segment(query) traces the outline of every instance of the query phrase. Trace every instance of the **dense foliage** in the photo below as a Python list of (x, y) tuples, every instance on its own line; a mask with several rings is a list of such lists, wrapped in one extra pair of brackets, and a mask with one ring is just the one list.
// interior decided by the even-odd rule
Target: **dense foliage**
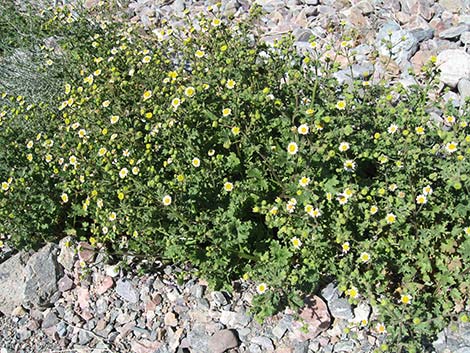
[[(363, 296), (379, 307), (383, 322), (362, 323), (382, 332), (387, 331), (394, 351), (418, 351), (424, 339), (443, 326), (451, 315), (461, 314), (468, 300), (470, 253), (469, 188), (470, 154), (469, 110), (445, 106), (440, 98), (428, 99), (436, 84), (434, 63), (427, 64), (417, 85), (406, 88), (381, 82), (373, 85), (367, 75), (340, 86), (332, 74), (339, 69), (334, 59), (317, 48), (319, 39), (312, 38), (309, 49), (299, 54), (289, 36), (267, 45), (247, 20), (236, 24), (220, 20), (214, 11), (197, 18), (197, 23), (153, 32), (128, 23), (73, 15), (64, 8), (42, 15), (42, 31), (57, 38), (61, 50), (44, 49), (43, 72), (64, 67), (63, 91), (54, 105), (5, 92), (0, 103), (0, 180), (2, 184), (0, 197), (1, 233), (10, 244), (21, 248), (69, 234), (114, 252), (124, 251), (178, 263), (190, 263), (215, 286), (228, 286), (233, 279), (254, 280), (258, 290), (253, 309), (260, 318), (273, 314), (282, 304), (298, 305), (301, 293), (315, 291), (324, 278), (335, 277), (353, 304)], [(345, 37), (341, 44), (330, 48), (354, 63), (353, 39)], [(442, 110), (442, 120), (431, 119), (430, 107)]]

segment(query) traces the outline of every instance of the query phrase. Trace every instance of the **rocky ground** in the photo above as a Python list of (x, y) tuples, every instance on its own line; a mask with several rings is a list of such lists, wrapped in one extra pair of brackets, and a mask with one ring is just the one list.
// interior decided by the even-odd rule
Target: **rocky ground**
[[(248, 282), (236, 282), (234, 293), (210, 291), (202, 280), (188, 276), (182, 283), (178, 281), (182, 270), (175, 267), (159, 267), (141, 276), (135, 260), (128, 258), (126, 267), (117, 267), (103, 254), (97, 252), (87, 244), (73, 245), (64, 238), (59, 245), (49, 244), (37, 252), (12, 254), (4, 246), (0, 263), (0, 341), (0, 353), (25, 352), (180, 352), (330, 352), (370, 352), (381, 344), (386, 336), (377, 325), (375, 312), (366, 301), (354, 308), (339, 292), (332, 282), (317, 295), (306, 296), (303, 309), (297, 313), (287, 310), (261, 324), (255, 321), (248, 312), (255, 290)], [(354, 29), (358, 34), (351, 45), (358, 54), (352, 75), (371, 74), (371, 79), (387, 77), (407, 85), (415, 82), (408, 69), (418, 70), (433, 55), (437, 56), (441, 71), (441, 88), (450, 88), (445, 98), (458, 107), (470, 93), (470, 0), (465, 0), (256, 0), (266, 12), (258, 24), (269, 32), (264, 38), (269, 42), (283, 34), (293, 31), (300, 51), (309, 48), (308, 39), (314, 33), (320, 46), (342, 40), (338, 24), (344, 20), (346, 30)], [(192, 12), (203, 11), (216, 1), (159, 0), (137, 0), (123, 6), (133, 19), (157, 28), (162, 18), (169, 18), (177, 24), (179, 14), (188, 7)], [(454, 324), (440, 334), (429, 350), (458, 353), (470, 352), (470, 325)], [(252, 2), (247, 0), (223, 0), (219, 17), (244, 17)], [(389, 54), (382, 40), (388, 38), (393, 42), (393, 60), (386, 66), (371, 55), (377, 49), (380, 56), (385, 57)], [(343, 69), (335, 75), (340, 83), (351, 80), (350, 71), (339, 56)], [(98, 0), (86, 0), (87, 7), (98, 6)], [(438, 119), (443, 112), (433, 111)], [(301, 328), (306, 322), (308, 333)], [(298, 313), (304, 322), (298, 321)]]

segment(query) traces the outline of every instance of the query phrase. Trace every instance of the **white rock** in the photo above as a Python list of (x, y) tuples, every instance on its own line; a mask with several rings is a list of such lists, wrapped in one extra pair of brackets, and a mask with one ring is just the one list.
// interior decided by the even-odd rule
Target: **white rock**
[(440, 80), (445, 84), (453, 88), (455, 88), (458, 83), (460, 79), (465, 78), (470, 79), (470, 55), (464, 51), (459, 49), (449, 49), (441, 52), (437, 57), (437, 64), (441, 71)]

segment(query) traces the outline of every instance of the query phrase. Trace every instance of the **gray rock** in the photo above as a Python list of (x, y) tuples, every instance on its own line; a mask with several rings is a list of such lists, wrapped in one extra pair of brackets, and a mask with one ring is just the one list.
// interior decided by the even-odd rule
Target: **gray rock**
[(337, 318), (345, 320), (349, 320), (353, 319), (353, 313), (350, 305), (347, 299), (343, 298), (339, 298), (328, 303), (328, 306), (331, 313), (334, 318)]
[(79, 344), (81, 345), (85, 345), (91, 341), (93, 337), (90, 333), (84, 330), (80, 330), (78, 336), (79, 340)]
[(309, 348), (309, 341), (302, 341), (304, 342), (294, 341), (292, 349), (293, 347), (292, 353), (307, 353)]
[(232, 330), (222, 330), (217, 332), (209, 338), (208, 344), (208, 348), (210, 352), (217, 353), (222, 353), (231, 348), (238, 347), (239, 343), (238, 338), (236, 334), (236, 331)]
[(58, 257), (58, 261), (64, 268), (65, 269), (69, 271), (72, 271), (74, 265), (75, 259), (75, 247), (70, 246), (66, 246), (72, 243), (72, 239), (70, 236), (66, 236), (68, 237), (63, 238), (59, 243), (60, 252)]
[(58, 290), (61, 292), (65, 292), (69, 290), (73, 287), (73, 282), (71, 278), (66, 275), (64, 275), (58, 282)]
[(458, 86), (457, 87), (462, 99), (463, 100), (464, 100), (469, 97), (470, 97), (470, 79), (464, 79), (466, 78), (459, 80)]
[(139, 296), (137, 291), (132, 283), (128, 280), (123, 279), (119, 279), (116, 284), (116, 293), (123, 299), (128, 302), (133, 303), (137, 303), (139, 299)]
[(461, 42), (465, 45), (470, 45), (470, 31), (468, 31), (463, 33), (462, 33), (460, 37)]
[(264, 350), (262, 351), (274, 351), (275, 348), (272, 341), (269, 337), (261, 336), (256, 336), (251, 339), (251, 343), (255, 344), (259, 346)]
[(49, 243), (31, 256), (27, 263), (25, 271), (26, 275), (24, 295), (25, 301), (30, 302), (34, 305), (41, 307), (42, 306), (48, 306), (52, 304), (50, 300), (53, 294), (58, 291), (58, 280), (62, 274), (62, 269), (58, 262), (57, 257), (58, 249), (56, 245)]
[(434, 36), (434, 32), (436, 31), (432, 28), (416, 28), (418, 29), (413, 29), (410, 31), (412, 35), (416, 38), (416, 40), (420, 43), (426, 40), (432, 39)]
[(292, 322), (291, 321), (293, 320), (288, 320), (288, 319), (284, 317), (284, 318), (280, 320), (276, 326), (272, 329), (272, 334), (279, 340), (284, 336), (287, 331), (291, 326)]
[(442, 7), (451, 12), (457, 13), (458, 12), (462, 9), (463, 5), (462, 0), (439, 0), (439, 3)]
[(53, 311), (49, 311), (45, 316), (42, 323), (41, 327), (44, 329), (51, 327), (59, 323), (59, 320), (55, 313)]
[(96, 302), (96, 313), (99, 315), (105, 314), (107, 312), (108, 308), (108, 303), (106, 297), (101, 296), (101, 297), (98, 298)]
[(445, 353), (449, 352), (458, 353), (470, 353), (470, 323), (452, 323), (437, 335), (437, 340), (432, 343), (437, 353)]
[(191, 331), (187, 334), (186, 338), (182, 341), (180, 346), (183, 348), (189, 348), (193, 352), (209, 352), (208, 347), (209, 337), (206, 331), (205, 326), (200, 324), (196, 324)]
[(221, 315), (219, 321), (227, 327), (234, 328), (242, 328), (247, 326), (251, 321), (251, 316), (248, 315), (244, 312), (238, 312), (222, 310)]
[(333, 283), (329, 283), (321, 292), (321, 295), (326, 302), (328, 303), (339, 298), (339, 294), (338, 289), (336, 283), (332, 282)]
[(65, 337), (67, 333), (67, 326), (65, 322), (61, 321), (57, 323), (56, 330), (59, 337)]
[(0, 312), (6, 315), (10, 315), (14, 309), (22, 304), (24, 300), (25, 278), (25, 273), (24, 269), (27, 259), (27, 254), (20, 252), (7, 260), (0, 264)]
[(334, 346), (334, 352), (351, 352), (354, 350), (355, 346), (354, 342), (350, 340), (344, 340), (346, 341), (341, 341), (337, 342)]
[(468, 30), (468, 26), (465, 24), (460, 24), (460, 25), (453, 27), (450, 28), (439, 33), (439, 37), (443, 39), (451, 39), (458, 38), (460, 37), (462, 33), (466, 32)]
[(437, 63), (436, 63), (441, 71), (440, 80), (447, 85), (453, 88), (455, 88), (460, 80), (463, 78), (470, 79), (470, 55), (463, 50), (457, 49), (449, 49), (441, 52), (437, 57)]
[(252, 343), (252, 344), (249, 345), (249, 352), (252, 353), (261, 353), (263, 352), (261, 347), (257, 345)]
[(354, 310), (354, 322), (355, 322), (359, 323), (364, 320), (368, 321), (369, 317), (371, 313), (371, 307), (366, 303), (361, 302)]
[(204, 295), (205, 290), (205, 286), (199, 285), (194, 285), (196, 286), (192, 287), (191, 292), (194, 297), (198, 299), (202, 298)]
[(211, 293), (211, 294), (215, 304), (218, 306), (220, 306), (227, 305), (228, 303), (227, 299), (223, 293), (218, 291), (215, 291)]

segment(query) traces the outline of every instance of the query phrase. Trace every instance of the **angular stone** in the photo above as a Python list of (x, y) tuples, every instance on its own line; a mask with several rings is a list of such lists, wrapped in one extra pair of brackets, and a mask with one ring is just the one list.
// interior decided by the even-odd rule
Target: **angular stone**
[(470, 31), (468, 31), (463, 33), (462, 33), (460, 37), (461, 42), (465, 45), (470, 45)]
[(146, 339), (142, 339), (144, 340), (136, 341), (132, 341), (131, 344), (131, 348), (132, 352), (137, 353), (154, 353), (162, 346), (162, 342), (154, 341), (150, 341)]
[(164, 318), (164, 322), (166, 326), (176, 327), (178, 325), (178, 321), (175, 314), (173, 312), (170, 312), (166, 313)]
[(436, 63), (441, 71), (440, 80), (447, 85), (453, 88), (455, 88), (460, 80), (461, 78), (470, 79), (470, 55), (463, 50), (457, 49), (449, 49), (441, 52), (437, 57), (437, 63)]
[(53, 326), (59, 323), (59, 320), (57, 316), (53, 311), (49, 310), (45, 316), (41, 325), (42, 328), (45, 329)]
[(269, 352), (274, 351), (274, 346), (272, 341), (269, 337), (261, 336), (256, 336), (251, 339), (251, 343), (253, 343), (261, 347), (263, 352)]
[(351, 320), (353, 317), (351, 306), (346, 298), (339, 298), (335, 300), (332, 300), (334, 301), (328, 303), (330, 311), (333, 317), (336, 318), (346, 320)]
[(232, 330), (222, 330), (217, 332), (209, 338), (208, 345), (209, 352), (218, 353), (222, 353), (231, 348), (238, 347), (239, 343), (238, 338), (236, 334), (236, 331)]
[(119, 279), (116, 284), (116, 293), (123, 299), (131, 303), (137, 303), (139, 299), (139, 297), (138, 293), (133, 284), (129, 280)]
[(457, 87), (463, 101), (467, 98), (470, 97), (470, 79), (466, 79), (464, 78), (460, 80)]
[(449, 11), (455, 13), (459, 12), (462, 9), (463, 5), (462, 0), (439, 0), (439, 4), (444, 8)]
[(55, 244), (49, 243), (31, 256), (27, 263), (25, 272), (26, 276), (24, 295), (25, 300), (39, 307), (51, 305), (50, 299), (53, 294), (58, 291), (58, 280), (62, 274), (62, 269), (57, 260), (57, 255), (58, 249)]
[(21, 305), (24, 301), (25, 277), (25, 265), (27, 260), (27, 256), (24, 252), (20, 252), (7, 260), (0, 264), (0, 311), (5, 315), (10, 315), (15, 308)]
[(466, 32), (468, 30), (468, 26), (465, 24), (460, 24), (460, 25), (452, 27), (443, 31), (439, 32), (439, 37), (443, 39), (451, 39), (458, 38), (460, 37), (462, 33)]
[(308, 296), (304, 298), (304, 306), (301, 310), (299, 315), (300, 319), (299, 321), (294, 321), (292, 325), (293, 330), (292, 335), (299, 341), (306, 341), (314, 338), (329, 327), (331, 322), (331, 318), (326, 304), (319, 296)]
[(244, 312), (236, 312), (232, 311), (222, 310), (221, 315), (219, 321), (227, 327), (234, 328), (240, 328), (245, 327), (249, 324), (251, 320), (251, 316), (248, 315)]
[(95, 290), (98, 295), (102, 295), (103, 294), (107, 291), (113, 286), (114, 282), (112, 278), (113, 277), (105, 276), (100, 276), (97, 278), (97, 282), (95, 286)]
[(65, 292), (69, 290), (73, 287), (73, 281), (66, 275), (64, 275), (58, 282), (58, 290), (61, 292)]
[(58, 261), (66, 270), (71, 271), (73, 268), (75, 260), (75, 247), (71, 246), (72, 242), (72, 238), (70, 236), (63, 238), (59, 243), (60, 252), (58, 256)]

